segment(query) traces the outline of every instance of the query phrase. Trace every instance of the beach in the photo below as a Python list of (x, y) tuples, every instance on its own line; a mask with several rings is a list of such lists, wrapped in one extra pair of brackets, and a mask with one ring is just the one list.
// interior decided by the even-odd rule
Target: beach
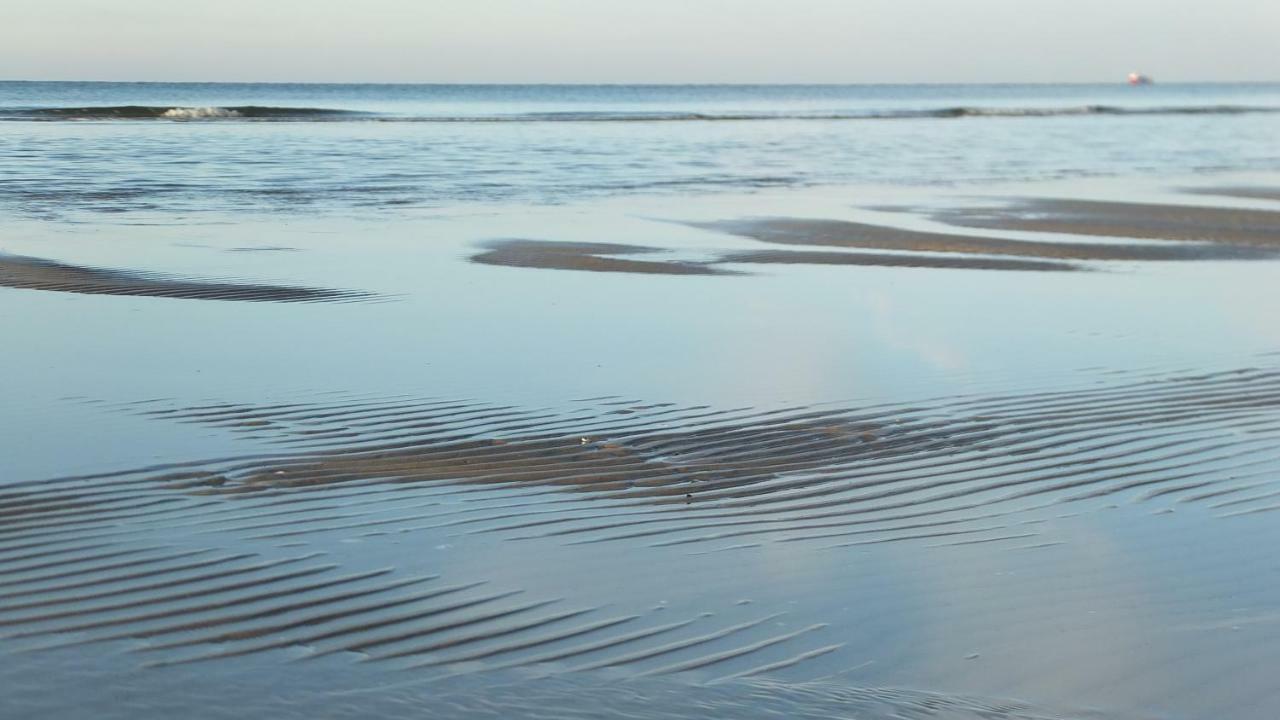
[[(171, 88), (63, 88), (58, 107), (38, 107), (1, 82), (0, 152), (39, 157), (0, 188), (0, 312), (7, 382), (0, 392), (0, 679), (12, 717), (459, 717), (1272, 718), (1279, 704), (1280, 574), (1273, 555), (1280, 498), (1280, 180), (1277, 90), (1183, 89), (1132, 101), (1104, 89), (971, 89), (958, 100), (908, 88), (865, 105), (813, 91), (679, 90), (624, 107), (615, 90), (446, 101), (430, 113), (381, 88), (315, 102), (316, 90)], [(1223, 139), (1219, 168), (1175, 147)], [(1131, 143), (1123, 153), (1089, 147), (1105, 127)], [(1005, 167), (1039, 141), (1035, 167)]]

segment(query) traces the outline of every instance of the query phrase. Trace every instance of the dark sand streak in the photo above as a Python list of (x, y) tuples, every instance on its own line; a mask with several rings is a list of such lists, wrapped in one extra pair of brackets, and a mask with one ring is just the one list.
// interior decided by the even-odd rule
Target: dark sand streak
[[(1083, 269), (1066, 263), (1002, 258), (948, 257), (903, 254), (778, 251), (734, 252), (722, 253), (705, 262), (627, 259), (613, 256), (660, 253), (661, 249), (652, 247), (595, 243), (570, 243), (524, 240), (510, 240), (487, 244), (491, 249), (470, 258), (475, 263), (516, 267), (649, 274), (690, 275), (743, 275), (747, 273), (720, 267), (727, 264), (805, 264), (809, 265), (1034, 271), (1063, 271)], [(803, 244), (827, 244), (816, 242)]]
[[(1280, 247), (1280, 212), (1249, 209), (1065, 199), (1028, 199), (1015, 199), (1005, 206), (954, 209), (934, 213), (935, 219), (955, 225), (975, 228), (1176, 241), (1193, 244), (1180, 246), (1188, 259), (1244, 259), (1273, 256)], [(1136, 246), (1094, 246), (1094, 247), (1147, 248)], [(1179, 259), (1175, 257), (1154, 257), (1146, 259)], [(1154, 248), (1158, 253), (1164, 245)]]
[[(724, 232), (775, 244), (943, 253), (1089, 261), (1176, 261), (1273, 258), (1275, 250), (1207, 242), (1155, 244), (1079, 243), (1005, 239), (943, 232), (931, 232), (831, 219), (779, 218), (751, 218), (740, 220), (692, 224), (696, 227)], [(1070, 223), (1010, 215), (987, 221), (983, 211), (949, 211), (938, 216), (953, 224), (990, 229), (1053, 232), (1080, 232), (1082, 228), (1098, 229), (1094, 234), (1172, 240), (1218, 241), (1238, 238), (1229, 229), (1243, 221), (1236, 211), (1218, 210), (1208, 216), (1214, 221), (1202, 231), (1190, 232), (1171, 221), (1148, 227), (1146, 233), (1137, 235), (1124, 231), (1138, 223), (1124, 223), (1128, 208), (1111, 209), (1106, 202), (1072, 205), (1070, 201), (1045, 201), (1035, 206), (1037, 212), (1044, 212), (1044, 207), (1072, 207), (1074, 214)], [(902, 265), (909, 259), (924, 264), (934, 259), (926, 256), (898, 256)], [(1273, 233), (1280, 233), (1280, 213), (1276, 215)], [(1258, 233), (1249, 233), (1250, 245), (1258, 244)], [(1032, 266), (1020, 269), (1070, 269)], [(785, 262), (783, 255), (764, 261)]]
[(1070, 271), (1084, 269), (1078, 266), (1060, 262), (995, 258), (922, 256), (839, 252), (766, 250), (729, 253), (721, 256), (718, 262), (725, 263), (770, 264), (798, 264), (840, 266), (862, 266), (992, 270), (1020, 271)]
[(515, 239), (487, 243), (488, 250), (472, 257), (471, 262), (482, 264), (513, 267), (627, 273), (679, 275), (732, 275), (736, 273), (711, 267), (706, 264), (685, 261), (639, 260), (615, 257), (619, 255), (649, 254), (659, 252), (657, 248), (620, 244), (553, 242)]
[(1280, 201), (1280, 188), (1244, 186), (1240, 187), (1200, 188), (1185, 189), (1182, 191), (1191, 194), (1263, 200)]
[(372, 299), (372, 295), (363, 292), (309, 287), (263, 284), (199, 279), (165, 274), (78, 266), (39, 258), (0, 253), (0, 287), (72, 293), (254, 302), (335, 302)]

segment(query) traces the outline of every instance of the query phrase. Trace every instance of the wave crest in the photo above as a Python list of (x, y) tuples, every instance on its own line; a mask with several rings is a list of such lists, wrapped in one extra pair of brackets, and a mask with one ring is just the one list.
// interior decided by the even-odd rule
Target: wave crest
[(359, 116), (365, 114), (355, 111), (324, 108), (257, 106), (154, 106), (127, 105), (121, 106), (56, 107), (46, 108), (0, 108), (0, 118), (36, 120), (221, 120), (230, 119), (287, 120), (311, 120), (336, 119), (346, 116)]
[(219, 107), (175, 107), (162, 112), (161, 117), (169, 119), (181, 119), (185, 120), (198, 119), (237, 118), (242, 116), (240, 112), (234, 109)]

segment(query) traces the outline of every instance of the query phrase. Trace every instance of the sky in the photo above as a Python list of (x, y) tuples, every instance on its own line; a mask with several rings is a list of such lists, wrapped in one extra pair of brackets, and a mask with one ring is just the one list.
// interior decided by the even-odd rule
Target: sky
[(774, 82), (1109, 82), (1137, 69), (1161, 80), (1280, 80), (1280, 0), (594, 0), (5, 0), (0, 32), (0, 79), (161, 81), (629, 83)]

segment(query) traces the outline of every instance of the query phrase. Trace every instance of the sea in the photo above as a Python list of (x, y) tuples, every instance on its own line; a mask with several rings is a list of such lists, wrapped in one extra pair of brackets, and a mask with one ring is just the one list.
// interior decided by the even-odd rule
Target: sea
[(856, 718), (860, 720), (1272, 720), (1280, 715), (1280, 322), (1280, 83), (1123, 83), (1064, 85), (468, 85), (0, 82), (0, 720), (293, 718)]
[(1280, 84), (897, 85), (460, 85), (0, 82), (0, 210), (20, 216), (68, 218), (87, 213), (390, 213), (488, 203), (558, 204), (594, 197), (645, 194), (685, 195), (863, 183), (948, 186), (1006, 181), (1275, 169), (1280, 166)]

